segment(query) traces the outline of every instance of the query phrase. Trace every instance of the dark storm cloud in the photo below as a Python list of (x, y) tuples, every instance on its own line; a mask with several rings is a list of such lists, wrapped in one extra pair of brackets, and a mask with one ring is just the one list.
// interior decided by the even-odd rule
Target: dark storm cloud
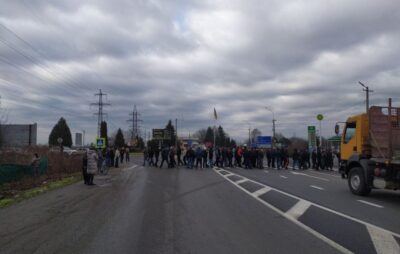
[(142, 114), (143, 130), (165, 126), (168, 120), (178, 118), (181, 132), (185, 135), (213, 124), (212, 115), (213, 106), (217, 108), (220, 123), (234, 138), (246, 138), (248, 127), (259, 128), (263, 133), (270, 134), (272, 115), (264, 106), (272, 108), (276, 115), (278, 131), (288, 135), (304, 136), (307, 124), (316, 124), (315, 114), (322, 113), (326, 116), (323, 125), (325, 135), (333, 134), (332, 125), (337, 121), (342, 121), (349, 115), (364, 110), (364, 95), (357, 82), (361, 80), (372, 86), (375, 91), (371, 98), (372, 103), (384, 104), (389, 96), (399, 99), (400, 68), (398, 61), (400, 54), (399, 5), (397, 1), (252, 1), (127, 1), (110, 1), (106, 0), (70, 1), (3, 1), (0, 10), (0, 23), (6, 27), (0, 26), (0, 81), (2, 104), (10, 113), (9, 122), (39, 122), (39, 141), (46, 142), (49, 131), (60, 116), (65, 116), (73, 132), (86, 130), (90, 139), (95, 136), (97, 120), (93, 114), (97, 108), (89, 104), (98, 100), (94, 95), (100, 89), (107, 94), (112, 106), (106, 108), (110, 132), (120, 128), (127, 129), (129, 115), (135, 103)]

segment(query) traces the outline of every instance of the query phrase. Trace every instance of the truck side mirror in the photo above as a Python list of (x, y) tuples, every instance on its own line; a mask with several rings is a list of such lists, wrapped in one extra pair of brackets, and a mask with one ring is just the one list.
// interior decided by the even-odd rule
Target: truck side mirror
[(340, 131), (340, 127), (339, 124), (336, 124), (335, 127), (335, 131), (336, 135), (339, 135)]

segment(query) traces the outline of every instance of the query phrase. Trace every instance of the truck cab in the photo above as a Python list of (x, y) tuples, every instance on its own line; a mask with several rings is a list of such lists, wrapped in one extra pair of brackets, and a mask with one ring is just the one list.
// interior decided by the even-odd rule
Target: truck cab
[(380, 107), (374, 106), (369, 109), (367, 113), (351, 116), (346, 120), (344, 129), (341, 138), (341, 160), (339, 170), (343, 178), (347, 178), (349, 187), (352, 193), (359, 195), (365, 195), (369, 194), (371, 190), (375, 188), (396, 190), (400, 188), (400, 108), (391, 107), (391, 100), (389, 99), (389, 107)]

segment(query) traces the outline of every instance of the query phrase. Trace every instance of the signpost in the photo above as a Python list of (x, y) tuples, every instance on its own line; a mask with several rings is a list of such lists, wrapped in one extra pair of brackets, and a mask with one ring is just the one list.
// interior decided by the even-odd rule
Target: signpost
[(321, 123), (324, 118), (325, 117), (321, 114), (318, 114), (317, 117), (316, 117), (319, 122), (319, 137), (320, 141), (319, 144), (321, 148), (322, 145), (322, 127)]
[(164, 129), (153, 129), (152, 132), (153, 139), (158, 140), (162, 140), (164, 137)]
[(257, 136), (256, 143), (258, 147), (271, 147), (272, 143), (272, 137), (270, 136)]
[(105, 138), (96, 138), (96, 148), (99, 149), (104, 149), (106, 146)]
[(316, 147), (316, 130), (315, 126), (308, 126), (308, 142), (309, 148), (310, 150), (315, 147)]

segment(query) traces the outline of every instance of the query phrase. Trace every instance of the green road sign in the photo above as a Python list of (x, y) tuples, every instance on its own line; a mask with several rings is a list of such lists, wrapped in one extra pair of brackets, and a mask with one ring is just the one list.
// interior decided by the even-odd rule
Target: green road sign
[(316, 130), (315, 126), (308, 126), (308, 143), (310, 148), (315, 147), (316, 145)]
[(322, 121), (324, 117), (323, 116), (322, 114), (318, 114), (317, 116), (317, 120)]
[(100, 148), (102, 149), (106, 147), (106, 145), (105, 138), (96, 138), (96, 148), (100, 149)]

